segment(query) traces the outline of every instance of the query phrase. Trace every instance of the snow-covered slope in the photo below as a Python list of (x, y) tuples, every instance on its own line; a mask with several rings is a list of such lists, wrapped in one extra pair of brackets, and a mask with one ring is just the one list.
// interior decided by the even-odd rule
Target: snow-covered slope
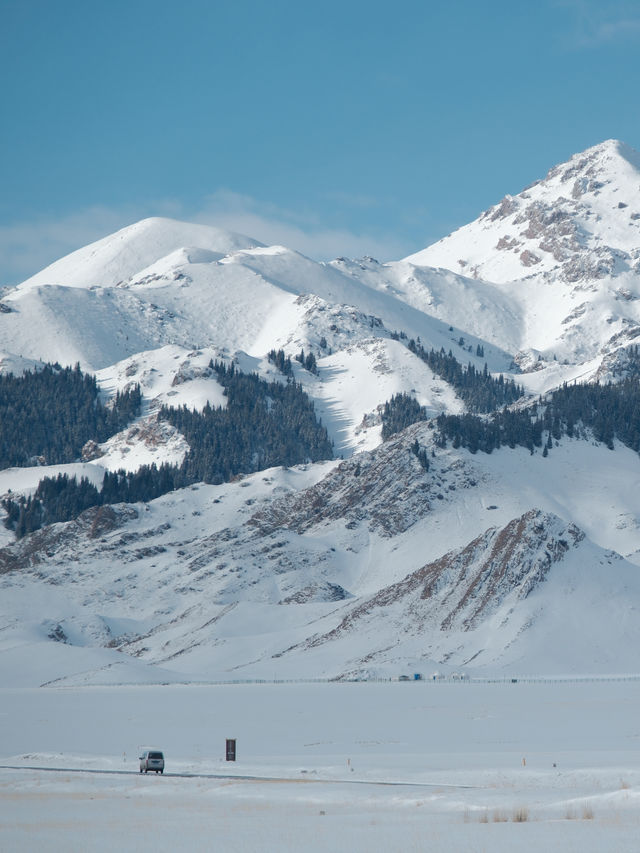
[(640, 154), (618, 140), (609, 140), (572, 157), (569, 161), (552, 168), (544, 179), (536, 182), (515, 196), (505, 196), (502, 201), (485, 212), (475, 221), (429, 247), (407, 258), (409, 262), (422, 266), (444, 267), (489, 281), (504, 283), (518, 280), (543, 272), (570, 283), (598, 279), (611, 274), (638, 270), (640, 242)]
[[(461, 361), (473, 355), (478, 343), (484, 344), (485, 358), (493, 371), (508, 371), (512, 366), (513, 355), (520, 347), (523, 320), (517, 302), (499, 288), (487, 282), (477, 280), (447, 269), (436, 269), (430, 266), (419, 266), (407, 260), (382, 265), (370, 258), (355, 262), (342, 258), (332, 262), (333, 266), (362, 281), (368, 286), (409, 305), (413, 308), (441, 321), (450, 333), (449, 340), (445, 344), (446, 350), (455, 344), (453, 348)], [(458, 344), (461, 336), (466, 343), (461, 353)]]
[(335, 628), (306, 640), (302, 647), (311, 650), (330, 643), (339, 646), (333, 653), (353, 660), (356, 647), (362, 650), (361, 665), (374, 669), (382, 662), (428, 657), (458, 666), (488, 667), (494, 664), (558, 674), (571, 671), (607, 671), (614, 663), (626, 672), (635, 670), (635, 650), (640, 637), (640, 623), (635, 616), (635, 603), (640, 593), (640, 576), (638, 568), (612, 553), (585, 542), (582, 530), (540, 510), (530, 510), (501, 529), (490, 528), (461, 549), (449, 553), (351, 607)]
[(145, 220), (59, 260), (6, 295), (0, 320), (4, 351), (40, 360), (46, 352), (64, 363), (76, 361), (93, 370), (157, 345), (176, 344), (192, 349), (212, 345), (261, 357), (273, 347), (316, 349), (323, 338), (332, 350), (365, 335), (330, 313), (360, 312), (359, 326), (382, 321), (365, 334), (376, 337), (395, 331), (421, 338), (424, 346), (448, 349), (462, 338), (473, 361), (479, 343), (491, 370), (507, 371), (514, 357), (524, 371), (547, 369), (547, 375), (530, 379), (534, 393), (577, 375), (592, 377), (605, 358), (634, 340), (640, 329), (640, 156), (626, 145), (612, 139), (573, 157), (517, 196), (508, 196), (473, 223), (399, 263), (380, 264), (371, 258), (320, 264), (282, 247), (263, 247), (257, 241), (210, 228), (162, 219)]
[[(451, 348), (456, 333), (440, 320), (332, 266), (317, 263), (283, 247), (262, 247), (251, 241), (213, 229), (167, 220), (146, 220), (68, 256), (11, 291), (1, 303), (0, 334), (6, 369), (33, 361), (56, 361), (98, 371), (105, 391), (114, 392), (135, 381), (141, 382), (148, 405), (171, 402), (193, 406), (220, 402), (220, 387), (199, 370), (198, 376), (183, 368), (188, 360), (207, 363), (209, 358), (234, 358), (242, 369), (275, 376), (266, 358), (269, 350), (283, 348), (289, 356), (313, 350), (320, 366), (317, 378), (295, 364), (296, 377), (318, 404), (339, 453), (351, 453), (355, 447), (372, 446), (379, 440), (377, 408), (395, 393), (414, 389), (420, 401), (435, 411), (460, 411), (460, 403), (404, 345), (389, 340), (396, 329), (422, 339), (426, 346)], [(486, 359), (497, 368), (508, 366), (509, 353), (488, 351)], [(380, 381), (365, 381), (372, 375)]]
[(55, 262), (19, 285), (19, 292), (45, 285), (60, 285), (83, 288), (114, 286), (123, 283), (174, 252), (186, 258), (193, 258), (193, 262), (218, 259), (240, 249), (261, 245), (257, 240), (214, 227), (181, 222), (166, 218), (154, 217), (140, 221), (76, 251)]
[[(482, 214), (478, 219), (422, 251), (408, 257), (404, 263), (419, 267), (443, 267), (493, 285), (480, 287), (491, 305), (506, 300), (520, 320), (510, 341), (514, 350), (533, 351), (534, 357), (521, 355), (520, 364), (540, 368), (537, 357), (575, 364), (602, 357), (621, 346), (635, 341), (640, 331), (640, 154), (619, 141), (608, 140), (551, 169), (547, 176), (515, 196), (505, 196), (502, 201)], [(499, 286), (503, 300), (494, 299), (495, 284)], [(592, 374), (594, 366), (588, 365), (584, 370)], [(487, 334), (481, 326), (476, 333)]]
[[(70, 466), (0, 471), (0, 494), (32, 492), (41, 476), (64, 470), (100, 481), (105, 470), (181, 461), (188, 448), (182, 435), (155, 417), (161, 404), (197, 407), (226, 404), (210, 360), (224, 360), (274, 381), (287, 381), (267, 358), (271, 349), (315, 354), (319, 371), (313, 374), (293, 359), (294, 378), (308, 392), (334, 443), (336, 462), (267, 471), (221, 486), (195, 486), (142, 505), (92, 509), (76, 521), (44, 529), (14, 544), (7, 530), (0, 535), (0, 671), (16, 673), (22, 660), (36, 653), (51, 661), (51, 677), (82, 681), (190, 678), (390, 674), (429, 660), (496, 671), (611, 672), (633, 668), (638, 639), (640, 540), (640, 463), (636, 453), (564, 438), (545, 457), (520, 449), (481, 454), (437, 446), (433, 423), (418, 424), (381, 445), (381, 406), (399, 391), (410, 393), (431, 415), (465, 412), (457, 393), (407, 347), (410, 337), (480, 368), (512, 376), (534, 395), (574, 380), (617, 379), (638, 367), (631, 347), (640, 339), (640, 155), (611, 140), (572, 158), (516, 197), (508, 197), (476, 220), (433, 246), (397, 263), (381, 264), (371, 258), (319, 264), (294, 251), (207, 227), (161, 219), (145, 220), (63, 258), (0, 299), (0, 370), (18, 372), (51, 360), (95, 370), (105, 399), (137, 382), (143, 391), (143, 411), (138, 421)], [(40, 666), (24, 669), (26, 684), (46, 681)]]
[[(632, 672), (640, 627), (636, 609), (640, 600), (638, 458), (631, 451), (566, 440), (546, 457), (503, 448), (490, 456), (434, 447), (430, 425), (417, 425), (378, 448), (345, 461), (293, 470), (272, 469), (231, 484), (184, 489), (147, 504), (90, 510), (73, 523), (53, 525), (0, 550), (2, 647), (0, 665), (14, 672), (17, 660), (44, 642), (85, 649), (82, 668), (60, 663), (60, 677), (86, 683), (113, 679), (104, 650), (119, 649), (118, 678), (136, 680), (138, 670), (127, 670), (128, 657), (163, 669), (158, 678), (230, 678), (383, 675), (439, 664), (495, 673)], [(426, 472), (412, 450), (415, 440), (429, 451), (430, 468)], [(95, 666), (87, 663), (90, 648), (95, 650)]]
[[(112, 253), (118, 234), (68, 257), (43, 272), (14, 289), (4, 298), (0, 315), (3, 349), (37, 359), (49, 351), (64, 363), (77, 359), (86, 369), (100, 369), (138, 351), (166, 344), (176, 344), (193, 349), (209, 345), (262, 358), (274, 346), (293, 352), (303, 347), (318, 350), (321, 339), (332, 350), (368, 337), (389, 337), (391, 331), (403, 331), (436, 347), (450, 346), (454, 337), (444, 323), (392, 295), (376, 291), (357, 278), (329, 265), (320, 264), (282, 247), (245, 249), (223, 256), (201, 249), (169, 249), (182, 237), (196, 238), (199, 232), (183, 234), (187, 225), (175, 222), (175, 235), (168, 220), (151, 220), (125, 230), (138, 238), (127, 242), (124, 258), (117, 257), (117, 272), (113, 274), (110, 256), (99, 273), (103, 243)], [(150, 266), (141, 260), (161, 254)]]

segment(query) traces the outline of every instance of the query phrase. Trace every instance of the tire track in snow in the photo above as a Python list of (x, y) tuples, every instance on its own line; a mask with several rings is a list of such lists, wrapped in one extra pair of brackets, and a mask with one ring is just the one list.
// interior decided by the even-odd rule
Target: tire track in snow
[[(305, 778), (262, 776), (243, 774), (238, 774), (175, 772), (171, 773), (157, 774), (168, 778), (232, 780), (254, 782), (321, 784), (371, 785), (376, 786), (463, 789), (480, 789), (482, 786), (430, 782), (417, 782), (386, 780), (340, 779)], [(133, 776), (142, 775), (138, 771), (88, 768), (77, 768), (17, 765), (0, 765), (0, 770), (29, 771), (102, 775)]]

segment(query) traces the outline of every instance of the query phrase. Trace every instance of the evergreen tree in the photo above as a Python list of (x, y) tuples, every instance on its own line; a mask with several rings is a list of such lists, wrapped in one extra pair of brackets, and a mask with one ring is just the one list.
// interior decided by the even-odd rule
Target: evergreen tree
[[(443, 348), (438, 353), (433, 349), (426, 351), (419, 342), (411, 339), (407, 345), (410, 350), (430, 366), (433, 371), (452, 386), (471, 412), (478, 413), (488, 413), (502, 406), (513, 402), (523, 396), (524, 390), (512, 380), (505, 380), (501, 374), (496, 380), (489, 374), (486, 363), (482, 372), (478, 371), (470, 362), (465, 369), (449, 350), (447, 354)], [(484, 356), (484, 348), (481, 355)]]
[(382, 437), (384, 441), (413, 423), (427, 419), (426, 410), (411, 396), (405, 393), (400, 393), (395, 395), (388, 401), (384, 405), (382, 413)]
[(94, 376), (82, 373), (79, 366), (63, 368), (56, 364), (47, 364), (41, 370), (25, 372), (21, 377), (10, 374), (0, 375), (0, 468), (29, 466), (37, 463), (52, 464), (70, 462), (79, 458), (83, 446), (89, 439), (101, 443), (124, 428), (140, 413), (141, 393), (138, 385), (124, 392), (118, 392), (109, 406), (100, 402), (98, 385)]
[(246, 375), (217, 361), (210, 366), (216, 371), (227, 396), (227, 406), (214, 408), (207, 404), (202, 412), (164, 407), (159, 416), (171, 423), (186, 436), (190, 449), (182, 465), (143, 466), (136, 472), (106, 472), (100, 490), (85, 478), (78, 480), (63, 474), (41, 480), (33, 498), (14, 500), (10, 495), (1, 501), (7, 515), (5, 523), (19, 538), (46, 524), (73, 519), (87, 508), (107, 503), (148, 501), (168, 492), (198, 481), (217, 483), (230, 480), (239, 473), (249, 473), (277, 465), (289, 465), (332, 458), (333, 452), (326, 430), (316, 417), (313, 405), (298, 383), (266, 382), (254, 374)]

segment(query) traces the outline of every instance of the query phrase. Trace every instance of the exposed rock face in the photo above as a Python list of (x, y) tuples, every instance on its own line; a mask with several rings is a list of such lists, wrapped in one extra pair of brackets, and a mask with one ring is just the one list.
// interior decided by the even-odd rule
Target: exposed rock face
[[(24, 573), (49, 585), (71, 584), (76, 597), (96, 608), (112, 607), (114, 600), (130, 615), (137, 615), (142, 603), (157, 631), (176, 632), (165, 653), (176, 654), (193, 643), (189, 636), (196, 610), (208, 626), (216, 611), (245, 602), (294, 607), (345, 602), (357, 593), (348, 586), (354, 578), (344, 570), (345, 554), (354, 555), (376, 538), (391, 539), (457, 498), (464, 489), (477, 487), (481, 477), (472, 461), (439, 450), (432, 456), (433, 432), (427, 424), (416, 424), (376, 449), (338, 466), (319, 482), (302, 491), (268, 498), (254, 506), (253, 497), (245, 501), (234, 525), (209, 533), (185, 534), (179, 522), (154, 523), (139, 506), (114, 505), (91, 508), (74, 521), (47, 527), (0, 551), (0, 572)], [(151, 654), (144, 636), (137, 638), (131, 629), (126, 636), (127, 652), (147, 656)], [(427, 452), (429, 464), (427, 471), (415, 453), (416, 444)], [(200, 499), (205, 507), (209, 501), (203, 488)], [(167, 612), (167, 598), (173, 602)]]
[[(628, 267), (634, 251), (613, 248), (593, 239), (594, 223), (601, 218), (601, 213), (594, 208), (599, 207), (599, 197), (616, 184), (616, 160), (625, 161), (624, 146), (611, 141), (595, 147), (550, 170), (545, 179), (514, 197), (508, 196), (480, 217), (480, 222), (501, 223), (509, 227), (509, 232), (502, 235), (496, 245), (496, 249), (516, 251), (524, 246), (519, 256), (522, 267), (530, 267), (542, 261), (541, 252), (548, 256), (544, 268), (555, 268), (566, 282), (572, 283), (603, 278), (614, 273), (617, 260), (621, 268)], [(628, 203), (617, 200), (611, 204), (612, 216), (634, 223), (626, 210)], [(481, 261), (478, 274), (485, 276), (484, 265)], [(565, 190), (569, 182), (573, 182), (569, 193)], [(632, 197), (638, 189), (629, 187)]]
[(421, 425), (415, 425), (371, 452), (362, 453), (338, 466), (334, 471), (310, 489), (284, 498), (254, 515), (249, 523), (266, 535), (279, 527), (301, 533), (331, 521), (342, 520), (348, 529), (364, 522), (371, 531), (389, 538), (405, 532), (420, 518), (428, 514), (436, 502), (445, 501), (458, 489), (475, 486), (477, 473), (460, 459), (451, 460), (446, 457), (431, 456), (429, 470), (425, 471), (410, 447), (416, 439), (423, 448), (433, 443), (429, 429)]
[[(536, 272), (553, 273), (553, 277), (572, 284), (599, 279), (632, 269), (640, 243), (639, 217), (632, 207), (637, 207), (640, 160), (636, 152), (616, 140), (608, 140), (551, 169), (544, 179), (536, 182), (516, 196), (508, 196), (482, 214), (478, 220), (412, 257), (416, 262), (444, 266), (451, 269), (473, 267), (479, 277), (491, 281), (518, 280), (528, 275), (527, 268), (536, 265)], [(465, 257), (465, 246), (473, 253)]]
[[(243, 500), (228, 487), (223, 499), (239, 502), (224, 518), (238, 523), (209, 534), (206, 521), (182, 522), (221, 502), (212, 487), (201, 486), (148, 506), (106, 506), (89, 510), (75, 521), (45, 528), (0, 551), (1, 585), (44, 583), (70, 599), (70, 610), (45, 610), (39, 624), (51, 642), (108, 646), (155, 664), (201, 659), (217, 656), (220, 672), (256, 666), (272, 672), (273, 664), (288, 672), (321, 671), (336, 677), (360, 677), (367, 673), (393, 672), (424, 659), (461, 666), (499, 666), (511, 662), (564, 621), (584, 584), (597, 601), (611, 589), (609, 578), (618, 575), (617, 599), (603, 623), (605, 632), (620, 612), (620, 587), (629, 584), (629, 619), (637, 596), (636, 567), (587, 541), (579, 528), (539, 509), (531, 509), (503, 526), (487, 529), (467, 544), (417, 568), (422, 539), (435, 530), (428, 515), (452, 501), (451, 512), (465, 513), (493, 484), (478, 462), (466, 454), (438, 451), (425, 471), (411, 448), (416, 440), (428, 450), (429, 426), (415, 425), (365, 457), (338, 466), (324, 480), (297, 493), (273, 500), (272, 493)], [(390, 584), (380, 559), (367, 591), (363, 592), (363, 575), (377, 548), (385, 554), (381, 561), (397, 560)], [(579, 602), (573, 615), (576, 648), (581, 644), (581, 608)], [(411, 534), (414, 544), (403, 552), (403, 532), (422, 519)], [(564, 629), (553, 634), (552, 645), (568, 635)], [(381, 523), (384, 506), (394, 523)], [(428, 554), (442, 554), (441, 543)], [(114, 626), (109, 619), (112, 612), (119, 613)], [(451, 541), (446, 530), (438, 542)]]
[(520, 259), (523, 265), (528, 267), (533, 266), (540, 263), (540, 256), (528, 250), (521, 252)]
[(638, 338), (640, 338), (640, 327), (628, 327), (626, 331), (627, 340), (637, 342), (625, 347), (621, 347), (606, 353), (598, 370), (593, 378), (600, 383), (615, 382), (630, 376), (638, 376), (640, 368), (636, 351)]
[[(538, 350), (547, 364), (555, 356), (562, 363), (584, 363), (596, 358), (606, 346), (613, 345), (618, 334), (626, 333), (625, 324), (640, 322), (638, 270), (640, 266), (640, 217), (636, 216), (640, 201), (640, 155), (619, 141), (608, 140), (551, 169), (546, 177), (513, 196), (507, 196), (474, 221), (407, 259), (411, 264), (457, 269), (493, 286), (498, 285), (510, 296), (524, 305), (522, 335), (512, 350)], [(557, 308), (567, 309), (563, 320)]]
[(38, 570), (40, 564), (50, 566), (72, 562), (77, 562), (81, 556), (86, 556), (86, 548), (89, 542), (117, 529), (130, 520), (138, 517), (138, 512), (133, 506), (119, 505), (114, 507), (110, 506), (93, 507), (85, 511), (76, 519), (70, 522), (54, 524), (43, 528), (0, 550), (0, 574), (13, 571)]
[(334, 630), (309, 640), (306, 647), (312, 647), (332, 641), (349, 632), (358, 631), (384, 617), (390, 607), (401, 611), (406, 632), (416, 633), (472, 631), (508, 604), (512, 610), (545, 580), (553, 565), (559, 561), (584, 538), (583, 532), (573, 524), (566, 524), (556, 516), (537, 510), (531, 510), (500, 529), (491, 528), (461, 549), (449, 553), (412, 573), (400, 582), (387, 587), (354, 607)]
[(83, 445), (81, 453), (81, 458), (83, 462), (88, 462), (101, 457), (103, 453), (98, 444), (95, 440), (89, 440)]
[(288, 604), (296, 603), (301, 604), (318, 601), (341, 601), (348, 598), (354, 597), (338, 584), (324, 583), (322, 584), (311, 584), (284, 598), (281, 603)]

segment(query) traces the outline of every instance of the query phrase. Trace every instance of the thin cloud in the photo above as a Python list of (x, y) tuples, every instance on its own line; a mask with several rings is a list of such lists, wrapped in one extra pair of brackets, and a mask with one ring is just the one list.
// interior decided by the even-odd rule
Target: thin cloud
[(196, 221), (239, 232), (255, 238), (266, 244), (280, 244), (296, 250), (317, 260), (328, 260), (339, 256), (360, 257), (364, 255), (374, 255), (383, 261), (401, 257), (412, 251), (409, 244), (393, 235), (352, 231), (348, 229), (328, 227), (310, 213), (293, 211), (260, 202), (250, 197), (223, 190), (209, 196), (203, 209), (196, 214)]
[(34, 222), (20, 222), (0, 227), (0, 269), (2, 273), (1, 285), (11, 285), (16, 284), (63, 256), (120, 228), (139, 218), (133, 209), (119, 211), (103, 207), (94, 207), (55, 218), (40, 219)]
[(596, 47), (605, 44), (609, 44), (623, 40), (636, 39), (640, 36), (640, 17), (635, 19), (629, 18), (614, 20), (602, 21), (588, 28), (583, 29), (577, 44), (582, 47)]
[(604, 3), (591, 0), (558, 0), (557, 5), (569, 10), (573, 18), (571, 32), (563, 37), (563, 43), (568, 47), (574, 49), (586, 49), (624, 41), (640, 39), (640, 15), (637, 10), (637, 4), (625, 2), (612, 2)]
[(164, 216), (216, 226), (244, 234), (266, 244), (280, 244), (296, 250), (316, 260), (329, 260), (342, 255), (353, 257), (372, 255), (382, 260), (400, 258), (415, 250), (415, 246), (393, 235), (360, 232), (326, 226), (312, 213), (291, 211), (258, 201), (250, 197), (228, 191), (220, 191), (208, 197), (197, 209), (189, 209), (176, 200), (165, 200), (142, 206), (131, 206), (120, 209), (97, 206), (61, 216), (0, 226), (0, 288), (17, 284), (67, 254), (147, 216)]
[(372, 209), (381, 207), (381, 201), (374, 197), (364, 194), (349, 193), (344, 191), (335, 190), (333, 191), (328, 191), (323, 194), (323, 198), (347, 207), (359, 209)]

